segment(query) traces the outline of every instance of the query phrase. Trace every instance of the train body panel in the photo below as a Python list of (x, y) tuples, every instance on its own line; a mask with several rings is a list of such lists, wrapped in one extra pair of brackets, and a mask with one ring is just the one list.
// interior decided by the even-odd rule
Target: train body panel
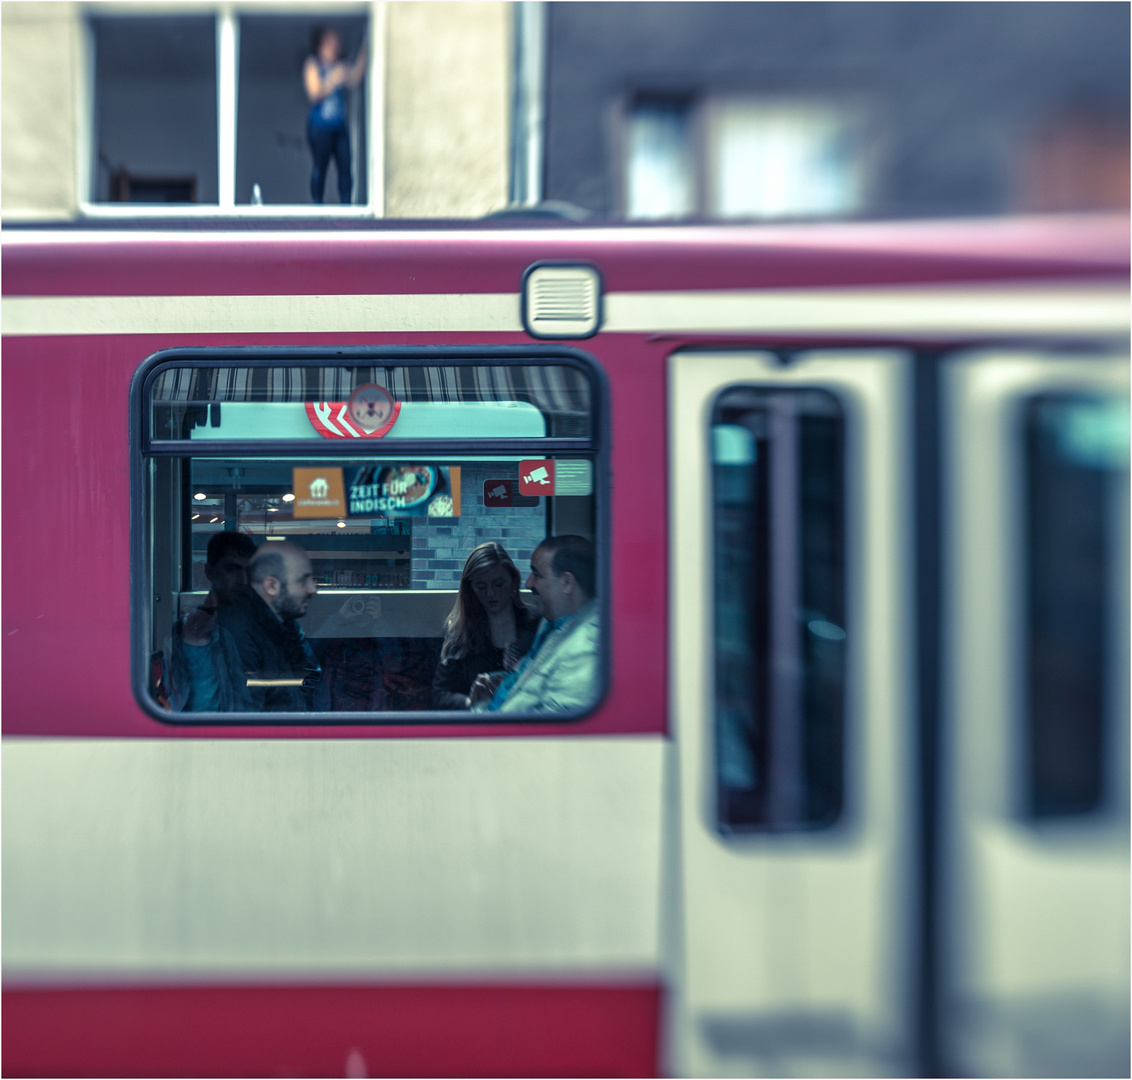
[[(1128, 1060), (1127, 220), (1088, 219), (732, 229), (7, 230), (3, 239), (4, 657), (4, 1068), (36, 1075), (171, 1073), (873, 1075), (939, 1070), (1022, 1076), (1046, 1059), (1067, 1075)], [(447, 523), (367, 524), (401, 583), (328, 578), (305, 623), (316, 646), (334, 649), (350, 603), (376, 603), (391, 627), (349, 641), (421, 636), (399, 613), (427, 594), (433, 653), (464, 556), (489, 528), (487, 462), (517, 471), (519, 457), (588, 463), (593, 484), (574, 503), (545, 499), (499, 538), (517, 553), (548, 532), (583, 531), (597, 546), (604, 691), (593, 707), (568, 716), (452, 717), (418, 703), (343, 716), (207, 718), (173, 712), (148, 670), (180, 616), (203, 599), (191, 514), (198, 478), (233, 471), (211, 529), (235, 519), (241, 471), (368, 459), (323, 440), (275, 446), (238, 433), (249, 402), (344, 402), (321, 389), (381, 368), (402, 384), (405, 406), (519, 400), (547, 416), (545, 454), (538, 443), (410, 441), (465, 501)], [(537, 338), (524, 275), (532, 266), (592, 266), (601, 282), (594, 335)], [(183, 390), (203, 411), (164, 446), (154, 418)], [(1086, 628), (1090, 650), (1058, 667), (1063, 613)], [(585, 381), (584, 406), (555, 410), (559, 366)], [(1058, 559), (1072, 559), (1074, 585), (1050, 587)], [(366, 444), (372, 460), (398, 461), (392, 439)], [(221, 390), (200, 372), (235, 371)]]

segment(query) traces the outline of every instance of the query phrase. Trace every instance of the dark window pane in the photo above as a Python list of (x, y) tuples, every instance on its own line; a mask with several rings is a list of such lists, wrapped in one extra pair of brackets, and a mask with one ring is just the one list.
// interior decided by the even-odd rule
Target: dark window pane
[(96, 141), (92, 198), (96, 201), (217, 203), (218, 199), (216, 38), (215, 19), (211, 16), (102, 16), (91, 21), (95, 46)]
[[(240, 31), (236, 182), (236, 203), (250, 204), (257, 185), (264, 205), (311, 204), (312, 153), (307, 141), (307, 121), (310, 108), (302, 82), (303, 63), (310, 52), (312, 31), (330, 21), (341, 36), (343, 61), (353, 62), (367, 33), (367, 21), (364, 17), (316, 12), (304, 15), (240, 14)], [(352, 176), (352, 203), (364, 205), (367, 196), (365, 83), (348, 91), (348, 123)], [(325, 186), (325, 201), (331, 205), (340, 202), (335, 165), (331, 164)]]
[(1038, 819), (1097, 811), (1105, 797), (1104, 766), (1109, 735), (1106, 722), (1112, 603), (1115, 518), (1125, 514), (1128, 458), (1128, 402), (1076, 395), (1040, 398), (1028, 403), (1025, 418), (1028, 553), (1028, 630), (1027, 653), (1029, 813)]
[(713, 520), (715, 533), (716, 767), (718, 821), (722, 831), (798, 829), (829, 825), (840, 815), (843, 787), (843, 706), (845, 631), (844, 594), (843, 419), (835, 398), (824, 391), (777, 391), (733, 387), (718, 399), (713, 420)]

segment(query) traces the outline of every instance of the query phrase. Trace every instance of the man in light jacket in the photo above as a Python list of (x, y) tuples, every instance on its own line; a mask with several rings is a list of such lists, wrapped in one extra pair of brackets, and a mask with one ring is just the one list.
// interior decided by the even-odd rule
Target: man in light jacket
[(599, 689), (600, 647), (598, 608), (596, 598), (594, 545), (578, 535), (549, 536), (533, 553), (526, 586), (535, 593), (543, 617), (530, 650), (515, 672), (503, 677), (481, 674), (471, 687), (472, 706), (475, 710), (524, 713), (577, 711), (595, 703)]

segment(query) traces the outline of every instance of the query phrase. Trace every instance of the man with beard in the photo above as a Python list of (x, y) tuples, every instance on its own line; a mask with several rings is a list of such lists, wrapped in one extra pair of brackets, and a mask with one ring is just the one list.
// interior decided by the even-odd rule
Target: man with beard
[(218, 619), (222, 631), (231, 636), (240, 660), (240, 670), (233, 673), (235, 697), (254, 711), (302, 712), (309, 709), (321, 670), (297, 620), (303, 616), (317, 589), (310, 560), (299, 545), (287, 541), (263, 543), (248, 566), (249, 585), (233, 603), (219, 612)]

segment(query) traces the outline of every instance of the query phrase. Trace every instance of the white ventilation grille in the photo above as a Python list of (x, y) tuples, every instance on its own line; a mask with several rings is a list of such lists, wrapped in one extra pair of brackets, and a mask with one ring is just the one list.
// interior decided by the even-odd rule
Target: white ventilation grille
[(524, 304), (524, 323), (529, 334), (542, 338), (577, 338), (588, 337), (596, 332), (600, 323), (601, 297), (600, 277), (594, 268), (586, 266), (538, 266), (528, 272), (525, 279)]

